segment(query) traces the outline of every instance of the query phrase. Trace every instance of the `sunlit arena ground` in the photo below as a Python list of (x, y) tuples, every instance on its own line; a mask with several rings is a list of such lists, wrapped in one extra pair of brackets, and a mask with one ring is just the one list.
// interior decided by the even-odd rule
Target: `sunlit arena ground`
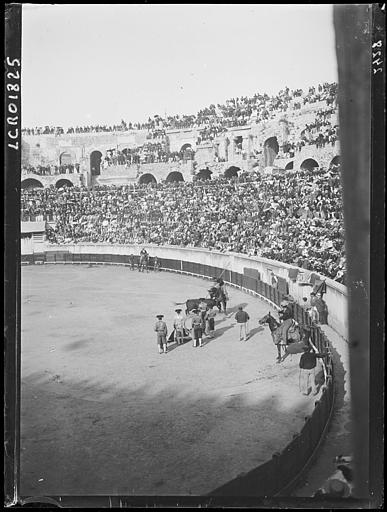
[[(141, 273), (119, 266), (43, 265), (22, 267), (21, 357), (22, 375), (21, 418), (21, 496), (64, 495), (203, 495), (270, 459), (274, 453), (283, 449), (301, 429), (307, 415), (311, 414), (317, 397), (305, 397), (298, 391), (299, 355), (290, 356), (283, 364), (276, 364), (276, 350), (267, 326), (259, 326), (258, 319), (273, 309), (266, 303), (250, 295), (230, 287), (229, 317), (221, 313), (216, 316), (216, 334), (214, 339), (206, 338), (203, 348), (193, 348), (190, 341), (181, 346), (170, 344), (168, 354), (159, 355), (154, 328), (156, 314), (164, 314), (170, 332), (177, 302), (206, 295), (209, 280), (163, 272)], [(250, 316), (250, 339), (241, 343), (234, 318), (238, 305), (243, 305)]]

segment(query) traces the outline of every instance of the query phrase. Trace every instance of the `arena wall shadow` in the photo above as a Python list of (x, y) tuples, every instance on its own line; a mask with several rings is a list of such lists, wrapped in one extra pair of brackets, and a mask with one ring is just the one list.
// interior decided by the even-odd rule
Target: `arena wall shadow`
[[(311, 322), (310, 317), (298, 303), (305, 293), (300, 282), (292, 281), (288, 275), (294, 276), (294, 267), (276, 261), (230, 253), (223, 253), (193, 248), (164, 247), (143, 245), (152, 256), (150, 263), (152, 269), (152, 257), (157, 256), (161, 262), (161, 270), (175, 272), (204, 278), (213, 279), (221, 276), (227, 284), (258, 297), (277, 309), (285, 294), (270, 283), (274, 275), (281, 278), (288, 284), (283, 290), (291, 294), (296, 301), (295, 308), (295, 319), (301, 324), (305, 324), (311, 326), (311, 341), (318, 351), (331, 351), (330, 342), (320, 328)], [(273, 454), (272, 459), (249, 472), (231, 481), (212, 491), (208, 496), (252, 496), (261, 497), (288, 496), (314, 460), (319, 446), (323, 440), (331, 419), (335, 399), (333, 362), (330, 354), (324, 366), (325, 382), (322, 388), (321, 398), (315, 402), (315, 407), (311, 416), (305, 418), (305, 424), (301, 431), (283, 451)], [(47, 245), (45, 251), (28, 255), (22, 255), (22, 263), (27, 264), (92, 264), (129, 265), (129, 255), (134, 255), (136, 265), (139, 258), (138, 254), (140, 247), (128, 245), (123, 246), (104, 244)], [(329, 324), (342, 335), (346, 333), (346, 288), (326, 278), (327, 291), (326, 300), (330, 311)]]

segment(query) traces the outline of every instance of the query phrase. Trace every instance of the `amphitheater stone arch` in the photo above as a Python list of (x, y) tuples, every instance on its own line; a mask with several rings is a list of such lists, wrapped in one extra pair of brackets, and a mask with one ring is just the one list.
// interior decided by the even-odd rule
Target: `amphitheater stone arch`
[(288, 162), (285, 167), (285, 170), (293, 170), (294, 166), (294, 161), (292, 160)]
[(144, 173), (146, 174), (141, 175), (138, 181), (139, 184), (156, 184), (157, 182), (157, 181), (153, 174), (149, 173)]
[(273, 164), (273, 163), (279, 152), (279, 144), (276, 136), (273, 136), (266, 139), (263, 146), (264, 160), (264, 165), (265, 167), (274, 165)]
[(241, 170), (240, 168), (235, 166), (232, 166), (227, 169), (226, 169), (224, 173), (224, 177), (229, 178), (236, 177), (238, 176), (238, 172)]
[(101, 169), (102, 152), (98, 150), (94, 150), (90, 152), (90, 168), (91, 174), (92, 176), (96, 176), (100, 175)]
[(181, 172), (175, 171), (173, 171), (169, 173), (166, 179), (167, 184), (168, 183), (175, 182), (184, 182), (184, 178)]
[(67, 150), (59, 154), (59, 164), (61, 165), (65, 165), (74, 164), (75, 162), (75, 156), (73, 152)]
[(27, 189), (44, 188), (44, 186), (39, 180), (32, 178), (28, 178), (21, 181), (21, 188), (23, 189)]
[(186, 143), (182, 145), (180, 149), (180, 152), (183, 152), (187, 150), (191, 150), (193, 149), (191, 144), (190, 143)]
[(73, 185), (72, 181), (67, 179), (62, 179), (64, 178), (60, 179), (55, 183), (56, 188), (60, 188), (65, 186), (70, 187), (74, 186)]
[(340, 156), (338, 155), (336, 155), (330, 162), (329, 166), (336, 165), (336, 166), (340, 164)]
[(198, 171), (198, 172), (195, 176), (195, 180), (207, 180), (211, 179), (212, 172), (210, 169), (206, 168), (207, 169), (202, 169)]
[(308, 158), (304, 160), (303, 161), (300, 165), (300, 169), (303, 170), (309, 170), (309, 171), (319, 167), (320, 166), (318, 162), (314, 159), (312, 158)]

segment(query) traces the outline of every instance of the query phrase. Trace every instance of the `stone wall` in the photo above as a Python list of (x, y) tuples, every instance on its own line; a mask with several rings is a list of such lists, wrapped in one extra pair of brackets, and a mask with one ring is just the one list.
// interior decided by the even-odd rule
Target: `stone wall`
[[(289, 127), (292, 136), (298, 139), (306, 124), (314, 121), (316, 111), (325, 106), (325, 102), (318, 102), (298, 110), (290, 108), (285, 112), (276, 113), (271, 119), (257, 124), (253, 121), (247, 126), (231, 128), (213, 141), (196, 146), (199, 128), (167, 130), (171, 151), (180, 151), (185, 144), (189, 144), (196, 151), (194, 163), (180, 165), (175, 163), (167, 164), (141, 164), (138, 169), (137, 180), (141, 174), (152, 173), (158, 182), (166, 178), (169, 173), (175, 170), (182, 172), (185, 181), (191, 181), (195, 167), (197, 171), (208, 166), (215, 175), (231, 166), (235, 166), (245, 171), (249, 171), (254, 167), (262, 170), (264, 165), (263, 152), (265, 141), (275, 136), (280, 144), (286, 142), (287, 136), (285, 125)], [(90, 155), (95, 151), (99, 151), (104, 155), (107, 150), (116, 148), (120, 149), (131, 148), (142, 145), (146, 140), (147, 130), (136, 131), (132, 130), (125, 132), (110, 132), (79, 134), (23, 136), (22, 145), (22, 165), (59, 165), (62, 152), (70, 153), (74, 162), (80, 164), (81, 171), (85, 176), (85, 183), (91, 184), (90, 167)], [(298, 168), (306, 158), (314, 158), (320, 166), (328, 166), (332, 159), (340, 153), (339, 142), (333, 146), (329, 145), (324, 148), (317, 148), (313, 145), (306, 146), (292, 158), (285, 158), (279, 154), (272, 166), (283, 168), (292, 160), (294, 169)], [(125, 175), (120, 166), (116, 166), (116, 175), (113, 168), (106, 172), (101, 168), (101, 176), (94, 180), (101, 183), (111, 181), (118, 183), (122, 176), (122, 184), (132, 180), (132, 169)], [(216, 160), (216, 153), (224, 165), (219, 166)], [(332, 116), (332, 123), (337, 123), (337, 113)]]

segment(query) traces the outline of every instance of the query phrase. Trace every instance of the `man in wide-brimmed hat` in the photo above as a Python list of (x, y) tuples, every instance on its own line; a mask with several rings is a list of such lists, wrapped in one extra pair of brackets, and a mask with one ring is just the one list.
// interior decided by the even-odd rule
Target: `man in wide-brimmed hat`
[(174, 335), (177, 345), (179, 345), (184, 343), (184, 331), (185, 319), (183, 315), (182, 314), (182, 309), (179, 308), (175, 310), (176, 314), (174, 318), (173, 324), (174, 328)]
[(165, 322), (163, 320), (164, 315), (159, 314), (161, 315), (156, 315), (157, 321), (154, 330), (156, 331), (157, 335), (157, 341), (159, 352), (159, 354), (164, 353), (162, 352), (167, 353), (167, 326)]
[(200, 348), (201, 346), (202, 348), (202, 338), (203, 334), (202, 323), (202, 318), (200, 314), (198, 309), (193, 309), (192, 312), (193, 314), (192, 319), (193, 341), (193, 347), (197, 347), (199, 343)]

